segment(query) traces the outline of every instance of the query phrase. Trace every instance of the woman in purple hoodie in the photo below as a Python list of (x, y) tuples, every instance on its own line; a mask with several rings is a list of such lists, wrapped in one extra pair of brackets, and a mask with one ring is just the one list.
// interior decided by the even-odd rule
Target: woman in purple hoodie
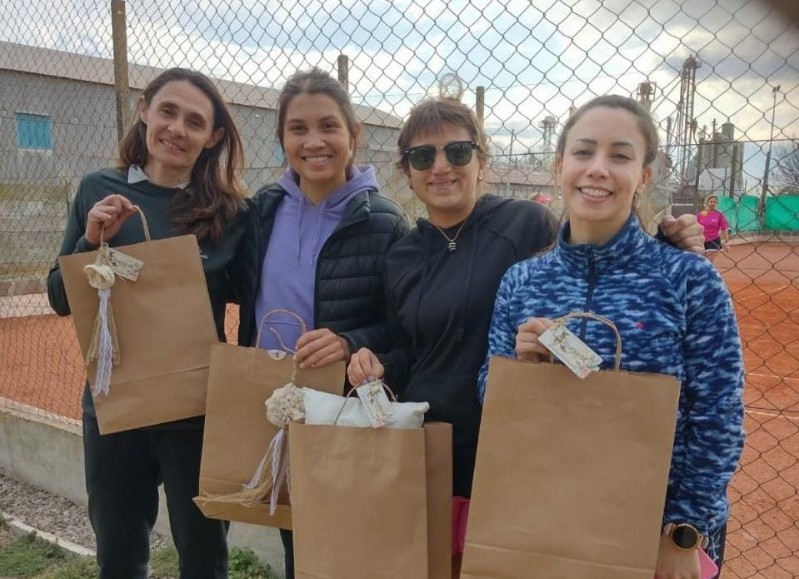
[[(278, 182), (260, 189), (250, 201), (257, 232), (249, 249), (253, 259), (245, 260), (241, 278), (239, 343), (269, 349), (294, 349), (296, 362), (305, 367), (317, 367), (339, 361), (348, 361), (351, 353), (365, 346), (378, 352), (389, 346), (383, 281), (384, 257), (390, 246), (409, 231), (409, 222), (398, 205), (379, 194), (374, 167), (353, 163), (360, 129), (344, 86), (317, 68), (292, 75), (280, 93), (277, 117), (277, 137), (284, 151), (288, 167)], [(255, 345), (258, 327), (265, 314), (276, 309), (288, 310), (301, 317), (307, 330), (304, 334), (294, 316), (269, 316), (269, 327), (277, 331), (265, 331), (260, 343)], [(292, 534), (282, 529), (287, 579), (294, 578)]]

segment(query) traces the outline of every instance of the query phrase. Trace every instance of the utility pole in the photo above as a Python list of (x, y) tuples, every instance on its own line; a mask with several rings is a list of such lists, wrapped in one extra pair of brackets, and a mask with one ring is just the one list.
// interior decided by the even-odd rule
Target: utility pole
[(765, 165), (760, 202), (758, 208), (758, 214), (762, 230), (765, 226), (765, 212), (766, 198), (768, 190), (768, 184), (773, 141), (774, 137), (774, 124), (776, 104), (777, 94), (780, 90), (780, 85), (776, 85), (772, 89), (773, 100), (769, 143)]

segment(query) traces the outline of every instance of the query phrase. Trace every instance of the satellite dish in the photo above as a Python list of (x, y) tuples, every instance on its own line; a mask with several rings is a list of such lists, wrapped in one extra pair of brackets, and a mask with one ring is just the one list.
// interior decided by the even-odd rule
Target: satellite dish
[(459, 76), (454, 72), (447, 72), (439, 79), (439, 96), (442, 98), (449, 98), (451, 99), (460, 100), (465, 91), (463, 83)]

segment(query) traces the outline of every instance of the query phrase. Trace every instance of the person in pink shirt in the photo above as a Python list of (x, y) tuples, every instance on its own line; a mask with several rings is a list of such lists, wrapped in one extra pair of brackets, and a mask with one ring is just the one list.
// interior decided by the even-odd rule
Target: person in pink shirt
[(724, 244), (728, 242), (729, 237), (728, 232), (729, 226), (724, 214), (716, 209), (718, 202), (718, 197), (714, 195), (710, 195), (705, 200), (705, 204), (704, 209), (697, 214), (697, 222), (704, 227), (704, 236), (705, 240), (704, 245), (706, 251), (713, 250), (721, 250)]

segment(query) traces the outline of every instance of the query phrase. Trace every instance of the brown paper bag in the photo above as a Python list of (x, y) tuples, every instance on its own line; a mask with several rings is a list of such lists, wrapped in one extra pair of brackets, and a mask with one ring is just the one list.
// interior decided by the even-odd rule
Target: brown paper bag
[(594, 372), (582, 381), (563, 365), (533, 364), (495, 357), (490, 360), (463, 564), (462, 579), (565, 579), (653, 579), (671, 456), (680, 386), (672, 376), (611, 371)]
[[(204, 414), (210, 347), (218, 341), (198, 244), (194, 234), (113, 248), (143, 261), (144, 265), (136, 281), (117, 279), (111, 290), (111, 306), (119, 340), (120, 362), (113, 367), (108, 395), (100, 394), (94, 400), (100, 432), (105, 434), (187, 418)], [(79, 343), (85, 358), (89, 347), (98, 310), (98, 291), (90, 286), (83, 271), (84, 266), (95, 262), (97, 251), (59, 257), (59, 264)], [(93, 384), (97, 365), (93, 362), (87, 368), (88, 381)]]
[[(270, 517), (268, 503), (251, 507), (212, 498), (237, 492), (250, 481), (278, 428), (267, 421), (264, 404), (274, 390), (290, 382), (294, 371), (294, 363), (291, 355), (275, 361), (266, 351), (256, 348), (218, 344), (212, 348), (199, 486), (199, 495), (194, 501), (206, 517), (291, 529), (291, 510), (286, 493), (282, 493), (275, 514)], [(343, 362), (316, 369), (296, 370), (295, 384), (337, 394), (342, 394), (345, 380), (345, 366)]]
[(451, 426), (447, 424), (428, 424), (419, 429), (380, 429), (294, 424), (289, 429), (290, 462), (294, 525), (295, 576), (300, 579), (451, 579)]

